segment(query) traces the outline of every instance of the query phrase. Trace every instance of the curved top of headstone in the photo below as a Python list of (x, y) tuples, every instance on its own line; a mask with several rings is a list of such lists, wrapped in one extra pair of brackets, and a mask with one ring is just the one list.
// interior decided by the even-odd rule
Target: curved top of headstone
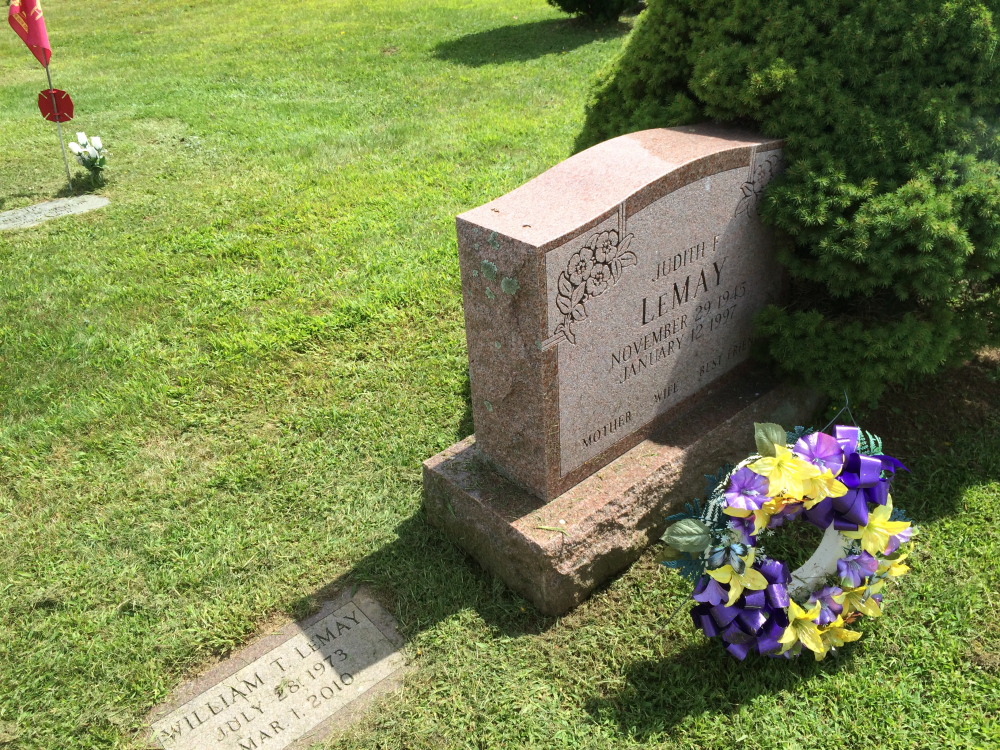
[(762, 224), (756, 207), (768, 183), (783, 168), (782, 141), (715, 127), (700, 126), (642, 131), (610, 140), (576, 155), (510, 193), (460, 216), (457, 222), (473, 411), (478, 451), (496, 467), (540, 498), (551, 499), (601, 468), (707, 393), (706, 387), (745, 363), (752, 347), (754, 314), (780, 298), (783, 276), (774, 258), (774, 234)]
[(642, 130), (605, 141), (573, 156), (502, 197), (462, 214), (459, 218), (543, 250), (556, 246), (583, 226), (614, 210), (626, 200), (633, 199), (637, 210), (665, 195), (706, 176), (746, 165), (751, 152), (783, 148), (783, 140), (761, 137), (746, 131), (709, 125)]

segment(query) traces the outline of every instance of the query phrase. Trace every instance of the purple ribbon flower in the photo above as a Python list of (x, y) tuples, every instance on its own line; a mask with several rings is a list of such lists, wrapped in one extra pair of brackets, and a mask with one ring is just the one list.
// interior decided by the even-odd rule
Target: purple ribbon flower
[(875, 574), (878, 568), (878, 560), (866, 551), (863, 551), (859, 554), (846, 557), (837, 561), (837, 573), (839, 578), (849, 583), (852, 588), (856, 588), (861, 585), (862, 581)]
[(767, 529), (774, 529), (780, 527), (787, 521), (794, 520), (802, 513), (804, 508), (801, 503), (790, 503), (785, 505), (776, 513), (771, 516), (767, 525)]
[(819, 616), (815, 621), (820, 627), (824, 627), (835, 621), (843, 612), (843, 606), (835, 601), (834, 597), (843, 593), (842, 589), (838, 587), (826, 586), (812, 593), (808, 599), (809, 604), (820, 603), (821, 607)]
[(819, 432), (814, 432), (799, 439), (792, 450), (798, 455), (821, 469), (829, 469), (834, 476), (838, 475), (842, 468), (845, 460), (844, 451), (836, 438), (825, 433)]
[(755, 526), (755, 521), (753, 515), (745, 518), (741, 518), (733, 517), (729, 518), (729, 527), (738, 532), (743, 543), (750, 546), (756, 546), (756, 537), (752, 534)]
[(838, 425), (834, 430), (837, 442), (845, 456), (843, 468), (837, 479), (848, 488), (847, 493), (839, 498), (826, 498), (806, 511), (805, 518), (819, 528), (826, 529), (832, 522), (838, 531), (854, 531), (868, 523), (868, 502), (884, 505), (888, 497), (891, 477), (882, 477), (883, 472), (893, 473), (898, 468), (907, 469), (896, 459), (887, 455), (871, 456), (862, 455), (856, 450), (861, 432), (857, 427)]
[(719, 605), (727, 601), (729, 595), (727, 590), (713, 578), (707, 575), (703, 575), (698, 582), (692, 596), (695, 601), (706, 603), (710, 605)]
[(900, 545), (909, 541), (915, 530), (911, 525), (898, 534), (890, 536), (884, 554), (890, 555), (899, 549)]
[(787, 585), (791, 580), (791, 575), (786, 564), (780, 561), (767, 559), (760, 562), (756, 567), (767, 580), (769, 585), (764, 591), (768, 604), (773, 607), (783, 609), (787, 607), (790, 601), (787, 590)]
[(770, 560), (764, 560), (754, 566), (768, 580), (768, 586), (763, 591), (747, 591), (731, 606), (723, 605), (728, 599), (728, 590), (707, 575), (700, 578), (693, 597), (700, 603), (691, 610), (692, 621), (710, 637), (721, 636), (726, 644), (726, 650), (741, 661), (753, 650), (765, 655), (775, 655), (782, 645), (778, 641), (788, 624), (786, 609), (789, 603), (787, 584), (791, 579), (786, 563)]
[(725, 493), (726, 506), (748, 511), (759, 510), (768, 499), (769, 479), (752, 471), (747, 467), (743, 467), (732, 475), (728, 489)]

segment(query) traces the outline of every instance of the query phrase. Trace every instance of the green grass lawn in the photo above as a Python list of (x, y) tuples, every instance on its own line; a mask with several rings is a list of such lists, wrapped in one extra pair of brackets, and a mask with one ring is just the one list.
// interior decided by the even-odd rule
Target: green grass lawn
[[(46, 3), (56, 85), (74, 95), (77, 128), (102, 137), (110, 152), (108, 209), (0, 237), (0, 747), (48, 750), (140, 747), (143, 714), (189, 674), (245, 642), (270, 617), (310, 613), (327, 591), (367, 583), (397, 615), (415, 670), (402, 691), (351, 729), (335, 746), (366, 748), (608, 747), (725, 748), (994, 748), (1000, 746), (1000, 503), (1000, 389), (997, 360), (985, 356), (957, 374), (888, 397), (870, 420), (914, 473), (900, 482), (896, 499), (923, 528), (913, 573), (888, 600), (888, 617), (864, 624), (864, 639), (837, 659), (735, 663), (673, 613), (691, 589), (648, 553), (633, 569), (564, 619), (543, 619), (428, 526), (421, 511), (420, 462), (472, 430), (453, 216), (517, 186), (571, 153), (592, 76), (622, 48), (625, 30), (569, 21), (540, 0), (318, 2), (132, 0)], [(0, 211), (36, 203), (61, 191), (62, 168), (54, 131), (34, 109), (45, 76), (12, 32), (0, 32), (0, 128), (6, 143), (0, 169)]]

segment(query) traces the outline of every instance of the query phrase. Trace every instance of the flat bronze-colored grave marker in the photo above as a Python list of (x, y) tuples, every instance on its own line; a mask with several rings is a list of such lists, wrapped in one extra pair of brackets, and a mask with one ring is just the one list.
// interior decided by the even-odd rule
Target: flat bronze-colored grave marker
[(303, 624), (295, 623), (251, 646), (180, 690), (174, 701), (154, 711), (151, 717), (152, 745), (169, 750), (277, 750), (314, 743), (348, 719), (359, 697), (379, 694), (392, 687), (396, 681), (385, 679), (405, 666), (405, 659), (398, 651), (401, 641), (388, 614), (372, 599), (360, 591), (346, 603), (333, 602)]

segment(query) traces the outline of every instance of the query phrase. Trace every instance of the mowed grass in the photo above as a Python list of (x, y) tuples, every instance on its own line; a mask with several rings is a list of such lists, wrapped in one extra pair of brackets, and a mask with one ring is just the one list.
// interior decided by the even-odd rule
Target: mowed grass
[[(683, 613), (667, 621), (691, 589), (658, 566), (656, 551), (565, 619), (543, 619), (428, 526), (420, 510), (420, 461), (472, 431), (453, 216), (517, 186), (570, 154), (593, 73), (620, 50), (626, 29), (568, 21), (540, 0), (414, 2), (217, 2), (53, 0), (46, 4), (56, 86), (70, 91), (78, 105), (75, 129), (102, 136), (111, 152), (107, 209), (0, 237), (0, 748), (139, 748), (144, 714), (186, 676), (242, 644), (271, 617), (309, 613), (328, 591), (365, 583), (384, 600), (399, 620), (415, 670), (403, 690), (329, 746), (366, 748), (611, 747), (721, 748), (1000, 747), (1000, 529), (1000, 389), (997, 360), (986, 355), (957, 374), (893, 395), (868, 419), (914, 472), (900, 482), (896, 499), (924, 528), (912, 575), (888, 599), (887, 618), (864, 624), (865, 638), (837, 660), (735, 663), (693, 631)], [(34, 108), (45, 77), (12, 33), (0, 34), (0, 125), (7, 146), (0, 167), (0, 210), (30, 205), (61, 191), (61, 165), (54, 132)]]

